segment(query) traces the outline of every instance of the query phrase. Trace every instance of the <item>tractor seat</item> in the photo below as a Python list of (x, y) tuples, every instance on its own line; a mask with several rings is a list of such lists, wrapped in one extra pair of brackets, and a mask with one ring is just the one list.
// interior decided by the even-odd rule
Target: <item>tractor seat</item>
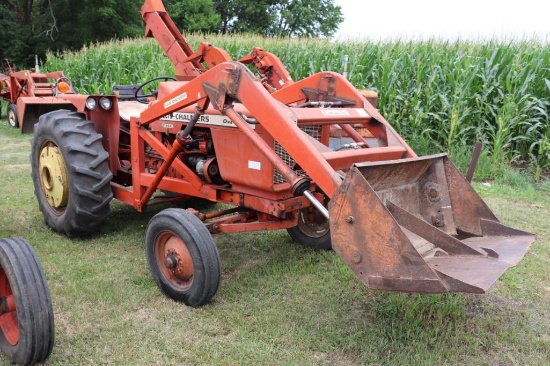
[(135, 101), (120, 101), (118, 104), (119, 114), (122, 120), (129, 122), (131, 117), (139, 117), (144, 110), (148, 108), (148, 105)]

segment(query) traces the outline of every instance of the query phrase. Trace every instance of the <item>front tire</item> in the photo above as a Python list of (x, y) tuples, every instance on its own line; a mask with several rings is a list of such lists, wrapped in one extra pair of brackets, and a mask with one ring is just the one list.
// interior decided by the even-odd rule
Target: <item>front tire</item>
[(7, 115), (8, 123), (11, 127), (15, 128), (19, 128), (19, 120), (16, 105), (12, 104), (8, 104), (7, 109)]
[(86, 236), (96, 232), (110, 214), (109, 203), (113, 196), (110, 184), (112, 177), (108, 164), (108, 155), (102, 144), (102, 136), (95, 131), (93, 122), (87, 121), (78, 113), (65, 110), (59, 110), (42, 115), (34, 128), (34, 136), (32, 140), (31, 157), (32, 175), (35, 196), (37, 197), (39, 208), (43, 214), (46, 224), (55, 230), (68, 236)]
[(19, 238), (10, 238), (8, 239), (0, 239), (0, 300), (2, 307), (0, 318), (0, 349), (13, 360), (16, 364), (25, 365), (43, 362), (51, 353), (54, 342), (54, 319), (53, 310), (49, 288), (41, 265), (34, 250), (27, 241)]
[(181, 209), (165, 209), (154, 216), (147, 226), (145, 242), (146, 256), (151, 273), (156, 283), (163, 293), (174, 300), (184, 303), (189, 306), (196, 307), (206, 304), (214, 295), (219, 287), (221, 273), (220, 262), (218, 252), (211, 234), (201, 221), (189, 211)]

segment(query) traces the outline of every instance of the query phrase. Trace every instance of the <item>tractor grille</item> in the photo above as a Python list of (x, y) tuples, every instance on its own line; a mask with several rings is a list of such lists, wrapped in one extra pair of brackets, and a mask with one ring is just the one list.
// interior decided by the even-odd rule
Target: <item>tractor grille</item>
[[(295, 169), (296, 162), (280, 144), (275, 140), (274, 146), (274, 150), (279, 157), (284, 161), (286, 165), (293, 169), (296, 175), (301, 176), (305, 176), (307, 175), (305, 171), (301, 169)], [(319, 141), (320, 141), (321, 137), (321, 125), (316, 125), (312, 126), (304, 126), (299, 128), (312, 137)], [(274, 184), (286, 182), (286, 179), (275, 169), (273, 169), (273, 180)]]

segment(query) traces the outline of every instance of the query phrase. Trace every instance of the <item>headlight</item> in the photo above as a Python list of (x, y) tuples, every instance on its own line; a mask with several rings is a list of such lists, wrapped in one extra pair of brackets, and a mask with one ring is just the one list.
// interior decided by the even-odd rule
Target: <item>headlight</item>
[(88, 109), (90, 110), (94, 110), (97, 106), (97, 101), (92, 97), (88, 97), (86, 100), (85, 104)]
[(110, 98), (106, 97), (101, 97), (99, 101), (100, 107), (105, 110), (110, 110), (112, 107), (112, 102)]

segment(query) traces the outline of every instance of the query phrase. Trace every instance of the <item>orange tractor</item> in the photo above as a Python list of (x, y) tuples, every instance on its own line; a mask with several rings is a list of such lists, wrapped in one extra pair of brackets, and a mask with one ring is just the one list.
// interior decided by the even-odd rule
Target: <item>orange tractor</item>
[(30, 70), (16, 71), (15, 67), (6, 60), (4, 62), (5, 74), (0, 73), (0, 99), (4, 99), (7, 103), (6, 111), (8, 122), (11, 127), (18, 128), (24, 133), (31, 133), (33, 129), (33, 125), (38, 121), (39, 116), (48, 112), (62, 108), (75, 110), (76, 108), (68, 101), (63, 99), (63, 95), (67, 93), (71, 95), (75, 93), (69, 81), (61, 71), (46, 73), (41, 73), (37, 62), (34, 70)]
[(109, 216), (109, 202), (113, 197), (142, 211), (149, 205), (197, 198), (226, 204), (222, 210), (206, 213), (191, 209), (165, 209), (150, 219), (145, 236), (146, 257), (153, 277), (165, 295), (191, 306), (200, 306), (215, 296), (220, 280), (220, 260), (212, 234), (260, 230), (286, 229), (294, 240), (316, 249), (333, 249), (365, 285), (372, 289), (424, 293), (468, 292), (483, 293), (509, 268), (521, 260), (536, 236), (502, 225), (445, 154), (419, 158), (375, 108), (376, 94), (355, 89), (341, 74), (324, 71), (295, 82), (276, 56), (257, 47), (243, 59), (234, 62), (225, 51), (203, 42), (194, 53), (167, 14), (161, 0), (146, 0), (141, 10), (148, 37), (155, 37), (175, 66), (175, 78), (161, 77), (137, 86), (119, 86), (115, 92), (122, 97), (66, 94), (77, 111), (59, 110), (42, 115), (34, 128), (31, 158), (35, 193), (46, 223), (55, 230), (70, 236), (83, 236), (95, 233)]

